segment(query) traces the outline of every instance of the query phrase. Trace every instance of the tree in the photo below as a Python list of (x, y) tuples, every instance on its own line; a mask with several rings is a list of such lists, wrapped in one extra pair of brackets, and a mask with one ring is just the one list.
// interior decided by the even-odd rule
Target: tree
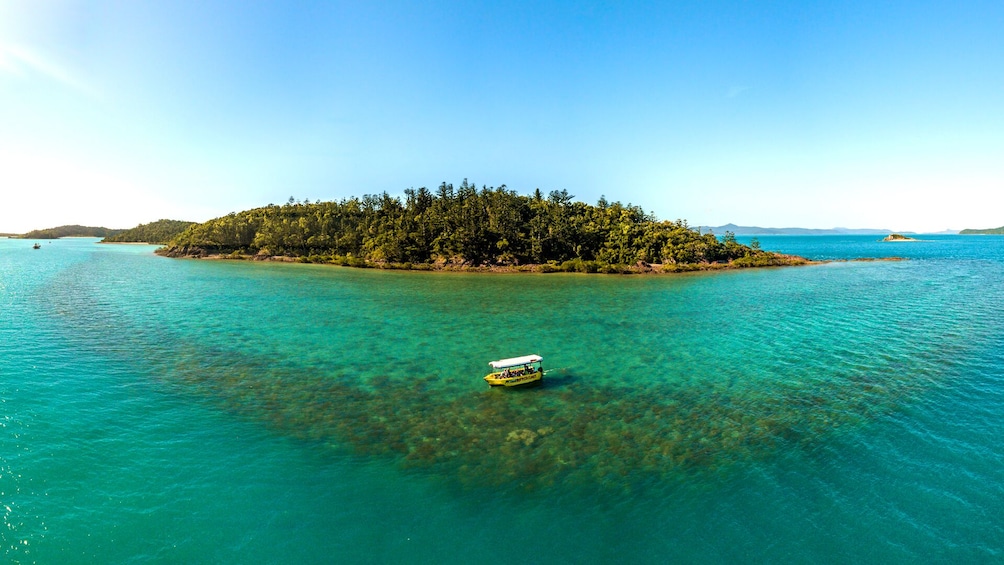
[(434, 194), (424, 187), (404, 189), (404, 201), (385, 192), (333, 202), (295, 203), (293, 196), (284, 206), (270, 205), (192, 225), (171, 239), (169, 253), (263, 253), (359, 261), (402, 263), (461, 263), (471, 265), (569, 263), (570, 268), (595, 270), (605, 265), (633, 264), (639, 261), (655, 263), (697, 264), (751, 258), (746, 264), (769, 263), (771, 255), (760, 250), (757, 241), (754, 247), (741, 245), (730, 231), (720, 241), (711, 233), (704, 234), (689, 228), (685, 220), (659, 221), (640, 207), (601, 199), (595, 207), (578, 201), (566, 190), (553, 190), (545, 198), (539, 188), (530, 196), (519, 195), (505, 187), (480, 187), (464, 178), (458, 189), (443, 181)]

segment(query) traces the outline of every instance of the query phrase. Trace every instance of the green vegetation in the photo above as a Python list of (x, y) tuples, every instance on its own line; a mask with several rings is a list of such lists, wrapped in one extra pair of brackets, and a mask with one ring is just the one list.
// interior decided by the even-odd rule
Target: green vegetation
[(638, 207), (600, 199), (596, 206), (574, 201), (567, 191), (553, 191), (545, 198), (538, 189), (533, 196), (522, 196), (504, 187), (479, 189), (465, 180), (456, 191), (451, 184), (442, 183), (435, 194), (424, 188), (406, 190), (404, 202), (385, 193), (333, 202), (296, 202), (292, 197), (284, 206), (272, 205), (229, 215), (189, 227), (158, 253), (171, 256), (242, 258), (293, 257), (305, 262), (321, 262), (363, 267), (493, 269), (596, 272), (635, 272), (643, 269), (680, 271), (713, 268), (800, 264), (806, 260), (764, 252), (755, 241), (752, 246), (741, 245), (730, 232), (721, 238), (689, 228), (685, 221), (659, 221)]
[(966, 229), (959, 231), (960, 235), (1004, 235), (1004, 227), (998, 227), (1000, 228), (982, 229)]
[(92, 227), (76, 225), (65, 225), (52, 228), (31, 231), (22, 235), (14, 236), (23, 239), (57, 239), (63, 237), (106, 237), (115, 235), (124, 231), (120, 229), (112, 229), (101, 227)]
[(114, 243), (141, 242), (157, 244), (165, 244), (188, 228), (197, 224), (193, 222), (162, 219), (148, 224), (142, 224), (136, 227), (108, 237), (103, 238), (102, 243)]
[(914, 238), (905, 236), (897, 233), (893, 233), (885, 237), (882, 241), (918, 241)]

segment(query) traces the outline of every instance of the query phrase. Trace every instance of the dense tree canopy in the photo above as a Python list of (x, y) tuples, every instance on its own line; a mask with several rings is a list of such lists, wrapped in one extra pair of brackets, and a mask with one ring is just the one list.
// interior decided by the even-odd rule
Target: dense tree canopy
[(103, 238), (103, 242), (111, 243), (140, 242), (159, 244), (165, 244), (191, 226), (196, 224), (193, 222), (164, 219), (141, 225), (118, 234)]
[(101, 227), (95, 227), (76, 225), (65, 225), (52, 228), (31, 231), (16, 237), (24, 239), (57, 239), (63, 237), (106, 237), (120, 233), (124, 230)]
[(960, 235), (1004, 235), (1004, 227), (998, 227), (1000, 228), (982, 229), (964, 229), (960, 231)]
[(348, 260), (360, 263), (480, 265), (574, 264), (576, 270), (597, 270), (606, 265), (634, 265), (641, 262), (683, 266), (740, 260), (752, 264), (771, 264), (778, 256), (738, 243), (730, 233), (720, 240), (714, 235), (689, 228), (685, 221), (660, 221), (639, 207), (601, 199), (595, 206), (575, 201), (567, 191), (551, 191), (546, 197), (538, 190), (531, 196), (520, 195), (504, 186), (478, 189), (465, 180), (458, 188), (443, 182), (434, 193), (424, 188), (406, 190), (404, 202), (385, 193), (333, 202), (290, 202), (231, 214), (192, 226), (172, 240), (163, 253), (173, 255), (237, 254), (290, 256)]

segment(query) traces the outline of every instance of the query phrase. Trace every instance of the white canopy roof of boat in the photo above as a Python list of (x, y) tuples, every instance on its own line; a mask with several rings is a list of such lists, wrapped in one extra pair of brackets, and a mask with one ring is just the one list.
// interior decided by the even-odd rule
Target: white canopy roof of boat
[(489, 365), (496, 369), (501, 369), (533, 363), (541, 361), (542, 357), (535, 355), (529, 355), (525, 356), (505, 359), (490, 362)]

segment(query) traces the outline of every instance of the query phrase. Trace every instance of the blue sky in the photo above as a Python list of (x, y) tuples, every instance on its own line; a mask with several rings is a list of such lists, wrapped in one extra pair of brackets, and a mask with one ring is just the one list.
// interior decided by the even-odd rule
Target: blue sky
[(197, 221), (290, 198), (330, 199), (463, 181), (528, 191), (564, 189), (591, 204), (600, 197), (638, 204), (664, 219), (686, 218), (692, 225), (740, 224), (779, 227), (866, 227), (919, 231), (1004, 226), (1004, 4), (997, 2), (810, 2), (248, 2), (0, 0), (0, 231), (18, 232), (68, 223), (128, 227), (166, 217)]

